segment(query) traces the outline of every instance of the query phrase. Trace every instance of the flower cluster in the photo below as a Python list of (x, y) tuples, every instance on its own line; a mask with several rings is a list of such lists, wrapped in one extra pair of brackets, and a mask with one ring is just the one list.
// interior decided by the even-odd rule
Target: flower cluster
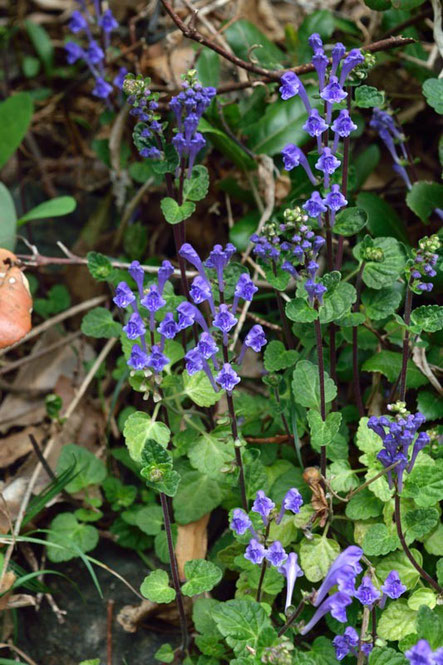
[(172, 142), (179, 156), (181, 162), (187, 159), (188, 177), (190, 177), (196, 156), (201, 149), (205, 146), (206, 142), (201, 133), (197, 131), (198, 124), (203, 114), (209, 106), (216, 93), (215, 87), (203, 87), (196, 77), (196, 70), (190, 70), (185, 77), (183, 84), (183, 91), (171, 99), (169, 106), (176, 118), (177, 132), (173, 137)]
[(258, 533), (253, 527), (251, 519), (247, 513), (241, 509), (234, 509), (229, 527), (238, 535), (243, 535), (249, 530), (252, 536), (243, 556), (252, 563), (260, 565), (265, 561), (276, 568), (279, 572), (285, 576), (287, 583), (287, 589), (285, 611), (291, 605), (296, 579), (304, 574), (298, 563), (297, 553), (292, 552), (288, 554), (283, 547), (280, 541), (276, 540), (269, 545), (267, 541), (267, 534), (271, 521), (274, 520), (276, 524), (280, 523), (286, 511), (298, 514), (303, 503), (301, 495), (296, 488), (292, 488), (286, 493), (279, 512), (275, 512), (275, 504), (262, 490), (258, 491), (251, 510), (261, 516), (265, 532)]
[(300, 208), (285, 209), (284, 216), (284, 221), (281, 225), (272, 221), (265, 226), (261, 235), (253, 234), (250, 239), (254, 244), (254, 254), (266, 262), (270, 261), (275, 269), (277, 265), (297, 279), (301, 276), (295, 267), (300, 265), (306, 274), (307, 278), (304, 284), (311, 306), (317, 300), (321, 305), (323, 296), (326, 291), (326, 286), (315, 280), (320, 266), (317, 261), (319, 252), (325, 242), (324, 238), (313, 231), (307, 224), (307, 217)]
[[(88, 9), (85, 0), (77, 0), (80, 8), (72, 13), (69, 23), (69, 30), (75, 35), (82, 33), (87, 37), (87, 45), (84, 47), (74, 41), (68, 41), (65, 45), (68, 63), (73, 64), (79, 60), (83, 60), (87, 65), (95, 79), (95, 85), (91, 94), (99, 98), (107, 99), (113, 90), (113, 86), (105, 79), (105, 52), (110, 43), (110, 34), (119, 26), (110, 9), (100, 11), (100, 3), (95, 2), (93, 15)], [(113, 80), (113, 84), (117, 89), (121, 89), (126, 72), (126, 68), (121, 68), (118, 74)], [(94, 36), (93, 31), (99, 33), (98, 41)], [(100, 45), (101, 41), (104, 48)]]
[(419, 246), (418, 250), (414, 250), (414, 258), (409, 264), (407, 269), (409, 274), (410, 286), (413, 292), (418, 294), (432, 291), (433, 287), (432, 282), (424, 282), (423, 279), (436, 277), (435, 266), (437, 262), (438, 258), (437, 252), (441, 245), (440, 240), (436, 234), (431, 236), (422, 238), (419, 242)]
[[(321, 39), (318, 34), (312, 34), (308, 41), (313, 51), (312, 63), (317, 71), (320, 98), (324, 101), (324, 116), (312, 106), (305, 88), (298, 76), (293, 71), (282, 74), (280, 91), (283, 101), (299, 95), (309, 117), (302, 128), (311, 136), (316, 139), (318, 156), (314, 167), (323, 174), (324, 198), (316, 190), (304, 207), (308, 214), (321, 223), (321, 215), (329, 211), (329, 225), (333, 226), (336, 212), (348, 204), (337, 183), (330, 187), (330, 178), (342, 164), (338, 156), (340, 140), (350, 136), (357, 128), (346, 108), (341, 108), (333, 121), (333, 112), (349, 96), (344, 87), (348, 77), (352, 71), (364, 62), (365, 58), (359, 49), (353, 49), (347, 54), (343, 44), (337, 42), (332, 50), (332, 65), (328, 76), (327, 72), (328, 62)], [(320, 184), (312, 171), (307, 158), (299, 147), (291, 143), (283, 149), (282, 154), (285, 169), (289, 171), (301, 164), (314, 187)], [(329, 129), (333, 136), (332, 144), (329, 143)]]
[[(133, 261), (128, 272), (137, 285), (138, 299), (129, 286), (124, 280), (117, 285), (113, 301), (119, 308), (126, 309), (130, 307), (132, 311), (123, 329), (128, 339), (134, 342), (128, 362), (129, 367), (134, 371), (143, 370), (147, 379), (152, 375), (159, 375), (171, 360), (164, 354), (165, 341), (174, 338), (177, 333), (193, 324), (194, 319), (182, 313), (178, 306), (179, 314), (177, 323), (171, 313), (167, 313), (156, 328), (155, 314), (167, 304), (163, 296), (165, 285), (173, 273), (174, 269), (171, 263), (166, 260), (159, 269), (157, 282), (151, 284), (148, 288), (144, 289), (144, 272), (138, 261)], [(150, 343), (148, 347), (146, 340), (146, 334), (149, 330)], [(146, 326), (146, 317), (148, 321)]]
[[(395, 420), (391, 420), (384, 416), (379, 417), (373, 416), (368, 420), (368, 427), (382, 439), (383, 447), (377, 455), (385, 468), (395, 464), (397, 465), (387, 473), (390, 488), (393, 483), (392, 474), (396, 475), (398, 489), (401, 493), (403, 482), (403, 474), (406, 469), (409, 473), (412, 469), (418, 454), (430, 441), (429, 435), (424, 432), (417, 433), (419, 428), (426, 422), (425, 416), (419, 412), (413, 415), (406, 411), (404, 403), (398, 403), (389, 407), (391, 412), (396, 412)], [(413, 444), (411, 457), (408, 461), (409, 448)]]
[(443, 665), (443, 646), (434, 651), (433, 652), (427, 640), (421, 639), (411, 648), (405, 652), (405, 655), (411, 665)]
[[(236, 328), (238, 321), (235, 315), (240, 300), (251, 301), (257, 288), (247, 273), (241, 273), (236, 285), (232, 305), (225, 303), (225, 270), (236, 249), (230, 242), (224, 247), (216, 243), (204, 265), (195, 249), (188, 243), (184, 243), (178, 254), (196, 268), (198, 275), (193, 279), (189, 291), (193, 303), (183, 303), (178, 309), (183, 308), (186, 304), (186, 309), (193, 317), (193, 321), (200, 326), (203, 331), (194, 347), (185, 354), (186, 370), (191, 375), (200, 370), (205, 371), (214, 389), (223, 388), (230, 394), (241, 379), (232, 366), (228, 353), (229, 336)], [(258, 353), (267, 342), (263, 328), (259, 325), (254, 325), (245, 336), (241, 350), (235, 364), (240, 365), (248, 347)], [(207, 302), (209, 324), (205, 317), (196, 306)], [(214, 378), (209, 363), (210, 359), (218, 372)], [(217, 354), (222, 350), (222, 361), (218, 361)], [(213, 271), (214, 277), (212, 282), (208, 270)], [(214, 296), (218, 295), (218, 305)], [(210, 327), (214, 330), (211, 334)]]
[(140, 75), (136, 77), (132, 74), (128, 74), (125, 78), (123, 86), (123, 90), (128, 95), (127, 102), (131, 107), (130, 114), (137, 118), (138, 122), (135, 128), (133, 136), (135, 144), (141, 156), (145, 158), (155, 159), (159, 159), (163, 157), (163, 127), (160, 121), (160, 116), (157, 112), (158, 106), (158, 95), (151, 92), (149, 86), (150, 82), (150, 78), (144, 78)]

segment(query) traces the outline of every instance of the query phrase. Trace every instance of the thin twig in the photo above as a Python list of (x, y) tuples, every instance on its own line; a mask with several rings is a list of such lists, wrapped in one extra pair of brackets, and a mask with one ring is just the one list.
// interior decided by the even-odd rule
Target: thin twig
[(81, 330), (72, 333), (36, 352), (32, 354), (24, 356), (24, 357), (12, 362), (5, 366), (0, 368), (0, 375), (3, 375), (17, 369), (22, 366), (48, 354), (63, 346), (65, 346), (79, 337), (83, 334)]

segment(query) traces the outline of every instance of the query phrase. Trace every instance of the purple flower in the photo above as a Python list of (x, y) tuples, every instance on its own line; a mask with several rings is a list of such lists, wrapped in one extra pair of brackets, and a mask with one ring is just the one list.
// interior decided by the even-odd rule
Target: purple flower
[(174, 272), (174, 268), (169, 260), (164, 260), (158, 271), (158, 290), (161, 295), (163, 292), (166, 281), (168, 281)]
[(281, 269), (289, 273), (294, 279), (298, 279), (299, 275), (297, 271), (293, 265), (287, 260), (286, 260), (281, 264)]
[(240, 382), (240, 378), (236, 372), (234, 371), (229, 363), (224, 363), (223, 367), (217, 375), (215, 380), (226, 392), (231, 393), (235, 386)]
[(210, 253), (205, 266), (216, 270), (218, 281), (219, 289), (222, 293), (224, 290), (223, 271), (226, 266), (235, 252), (235, 246), (228, 242), (224, 250), (220, 244), (215, 245)]
[(154, 313), (163, 307), (166, 303), (166, 302), (159, 292), (157, 284), (152, 284), (149, 288), (148, 292), (141, 298), (141, 305), (145, 308), (152, 313)]
[(341, 162), (332, 153), (331, 148), (325, 147), (321, 155), (315, 165), (316, 168), (326, 174), (330, 174), (334, 173), (336, 169), (340, 166)]
[(203, 332), (200, 337), (197, 347), (202, 356), (207, 360), (214, 356), (218, 351), (218, 347), (213, 338), (209, 333)]
[(336, 76), (331, 75), (328, 83), (320, 94), (320, 97), (330, 104), (340, 103), (342, 101), (347, 97), (347, 92), (343, 89)]
[(100, 46), (95, 40), (90, 40), (89, 44), (84, 57), (88, 63), (88, 64), (93, 65), (100, 63), (104, 58), (104, 53)]
[(132, 313), (123, 329), (126, 335), (130, 340), (134, 340), (145, 335), (146, 329), (143, 320), (140, 315), (136, 312)]
[(195, 267), (203, 279), (207, 280), (207, 279), (203, 264), (198, 254), (192, 246), (188, 243), (184, 243), (179, 250), (178, 254), (185, 259)]
[(272, 565), (276, 567), (280, 567), (288, 557), (288, 556), (282, 545), (279, 541), (274, 541), (268, 549), (266, 554), (266, 558)]
[(346, 656), (350, 653), (354, 651), (359, 642), (359, 637), (357, 632), (352, 626), (348, 626), (345, 631), (343, 635), (337, 635), (333, 640), (333, 644), (335, 648), (336, 656), (337, 660), (340, 661)]
[(82, 47), (77, 44), (78, 43), (72, 42), (67, 42), (64, 47), (66, 52), (68, 64), (74, 64), (78, 60), (85, 57), (85, 53)]
[(297, 553), (291, 552), (283, 565), (279, 567), (278, 571), (286, 577), (287, 590), (286, 594), (285, 611), (286, 612), (288, 608), (292, 603), (292, 598), (296, 580), (298, 577), (303, 576), (303, 572), (298, 563)]
[(190, 289), (190, 295), (195, 304), (199, 304), (207, 300), (212, 300), (212, 291), (210, 285), (207, 280), (204, 279), (199, 275), (193, 279)]
[(203, 317), (196, 307), (190, 303), (186, 302), (181, 302), (177, 308), (178, 315), (178, 328), (180, 331), (194, 324), (197, 319), (199, 323), (201, 323), (200, 316), (203, 320), (204, 324), (203, 328), (207, 327)]
[(266, 555), (267, 551), (263, 545), (255, 539), (251, 539), (245, 551), (244, 557), (248, 560), (255, 564), (261, 564)]
[(327, 211), (327, 207), (324, 200), (321, 197), (318, 191), (314, 191), (311, 196), (302, 207), (307, 213), (311, 217), (316, 219), (320, 224), (321, 215)]
[(218, 311), (213, 321), (213, 325), (218, 328), (224, 333), (226, 334), (237, 324), (237, 320), (232, 314), (229, 310), (227, 304), (221, 304), (218, 309)]
[(307, 293), (310, 304), (313, 305), (316, 299), (320, 303), (318, 304), (323, 304), (323, 296), (327, 289), (323, 284), (315, 282), (311, 279), (309, 279), (305, 282), (304, 287)]
[(255, 285), (250, 277), (247, 273), (242, 273), (240, 276), (236, 285), (234, 295), (237, 299), (240, 298), (246, 301), (252, 301), (254, 295), (258, 289)]
[(126, 308), (130, 304), (132, 304), (135, 300), (135, 295), (129, 287), (127, 283), (122, 281), (117, 285), (115, 295), (112, 301), (120, 308)]
[(158, 148), (154, 146), (150, 146), (152, 147), (145, 147), (139, 150), (139, 154), (144, 158), (149, 159), (156, 159), (160, 158), (162, 154)]
[(313, 605), (317, 608), (331, 588), (337, 585), (340, 591), (345, 592), (349, 595), (353, 595), (355, 591), (354, 585), (356, 576), (361, 572), (360, 560), (363, 555), (363, 550), (356, 546), (350, 546), (339, 554), (331, 565), (325, 578), (322, 584), (318, 590)]
[(72, 14), (68, 24), (69, 30), (74, 34), (79, 32), (87, 28), (88, 26), (87, 22), (82, 13), (76, 10)]
[(341, 42), (337, 42), (334, 46), (332, 50), (332, 60), (331, 75), (335, 75), (339, 64), (346, 52), (345, 46)]
[(239, 535), (243, 535), (252, 525), (252, 523), (249, 517), (246, 512), (238, 508), (233, 510), (232, 517), (230, 524), (230, 529)]
[(443, 647), (441, 647), (434, 652), (433, 657), (433, 665), (443, 665)]
[(338, 591), (325, 599), (321, 606), (317, 610), (311, 619), (300, 632), (303, 635), (309, 632), (324, 615), (330, 612), (331, 616), (343, 623), (347, 622), (346, 607), (352, 603), (352, 598), (347, 594), (341, 591)]
[(92, 91), (92, 94), (97, 97), (103, 99), (107, 99), (110, 94), (111, 94), (112, 90), (112, 86), (108, 83), (101, 77), (97, 77), (95, 81), (95, 85)]
[(144, 276), (144, 272), (139, 262), (140, 261), (133, 261), (130, 265), (128, 271), (130, 275), (135, 282), (137, 286), (140, 297), (144, 296), (143, 295)]
[(303, 499), (299, 491), (295, 488), (291, 488), (286, 494), (283, 500), (282, 506), (285, 510), (289, 510), (296, 514), (300, 512), (301, 507), (303, 504)]
[(121, 67), (116, 75), (113, 80), (113, 83), (115, 87), (121, 90), (123, 87), (124, 81), (128, 71), (126, 67)]
[(246, 336), (244, 341), (244, 345), (251, 348), (256, 352), (260, 352), (261, 348), (267, 344), (266, 337), (262, 326), (257, 324), (253, 326)]
[(289, 71), (283, 74), (281, 78), (282, 85), (279, 89), (282, 99), (287, 100), (297, 95), (299, 95), (307, 111), (309, 112), (311, 107), (310, 104), (309, 99), (303, 84), (294, 72)]
[(167, 313), (162, 321), (159, 325), (157, 329), (160, 334), (167, 339), (172, 339), (175, 337), (179, 330), (172, 313)]
[(147, 365), (153, 369), (157, 373), (161, 372), (164, 368), (170, 361), (170, 360), (167, 356), (163, 354), (159, 346), (154, 344), (151, 349), (150, 355), (148, 356)]
[(256, 496), (256, 498), (252, 506), (252, 511), (260, 514), (265, 524), (267, 524), (269, 515), (275, 506), (274, 502), (266, 496), (263, 490), (258, 490)]
[(425, 639), (421, 639), (412, 648), (405, 652), (405, 656), (409, 661), (410, 665), (433, 665), (433, 657), (432, 650), (429, 644)]
[(282, 151), (282, 153), (285, 170), (289, 171), (301, 164), (312, 184), (316, 185), (317, 181), (302, 150), (294, 144), (288, 144)]
[(414, 443), (412, 455), (409, 464), (407, 468), (409, 474), (411, 472), (418, 454), (424, 447), (430, 443), (430, 438), (428, 434), (424, 432), (420, 432), (417, 437)]
[(194, 348), (186, 353), (185, 358), (186, 364), (185, 364), (188, 374), (192, 376), (194, 374), (203, 369), (203, 356), (197, 348)]
[(363, 63), (365, 58), (359, 49), (352, 49), (348, 54), (343, 61), (341, 69), (339, 82), (341, 87), (343, 86), (350, 71), (358, 65)]
[(350, 116), (348, 110), (344, 109), (345, 110), (341, 110), (339, 114), (332, 124), (332, 130), (341, 137), (346, 137), (350, 135), (353, 130), (354, 132), (357, 128), (357, 125), (352, 121)]
[(335, 218), (335, 213), (339, 210), (344, 207), (348, 204), (347, 200), (341, 192), (339, 184), (333, 184), (330, 191), (325, 198), (324, 201), (327, 206), (331, 212), (330, 217), (330, 225), (333, 226)]
[(374, 645), (372, 642), (363, 642), (361, 645), (361, 650), (368, 658), (371, 653), (373, 649)]
[(105, 33), (109, 33), (116, 29), (119, 25), (112, 13), (111, 9), (107, 9), (98, 20), (98, 23)]
[(381, 596), (380, 592), (376, 589), (371, 580), (370, 576), (364, 576), (362, 581), (359, 587), (355, 592), (355, 596), (363, 605), (367, 605), (371, 606)]
[(314, 137), (318, 137), (322, 135), (328, 128), (327, 124), (316, 109), (312, 109), (307, 120), (303, 126), (303, 128), (310, 136)]
[(323, 42), (320, 35), (317, 33), (313, 33), (309, 36), (308, 41), (308, 43), (314, 52), (314, 53), (318, 51), (323, 49)]
[(392, 599), (398, 599), (408, 588), (402, 583), (399, 575), (396, 570), (392, 570), (388, 575), (381, 589), (382, 592)]
[(148, 364), (149, 359), (147, 354), (142, 350), (138, 344), (134, 344), (132, 348), (130, 356), (127, 363), (132, 369), (137, 370), (143, 370)]
[(314, 54), (312, 58), (312, 63), (316, 70), (319, 81), (319, 89), (321, 92), (324, 88), (325, 82), (325, 76), (327, 67), (329, 62), (323, 50), (324, 49), (317, 49)]

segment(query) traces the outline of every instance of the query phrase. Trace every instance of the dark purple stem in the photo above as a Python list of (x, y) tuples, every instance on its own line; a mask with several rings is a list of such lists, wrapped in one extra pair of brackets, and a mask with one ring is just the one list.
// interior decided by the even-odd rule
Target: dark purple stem
[(293, 613), (279, 631), (277, 636), (280, 637), (290, 628), (290, 626), (294, 623), (301, 613), (303, 609), (306, 602), (306, 598), (303, 598)]

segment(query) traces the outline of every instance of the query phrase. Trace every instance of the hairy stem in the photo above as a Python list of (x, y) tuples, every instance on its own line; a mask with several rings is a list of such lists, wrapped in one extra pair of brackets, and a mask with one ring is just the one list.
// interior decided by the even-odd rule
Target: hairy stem
[(170, 564), (173, 586), (176, 592), (176, 600), (179, 616), (182, 638), (182, 650), (186, 653), (189, 643), (189, 637), (185, 612), (178, 570), (178, 566), (173, 543), (171, 524), (167, 497), (164, 493), (160, 493), (161, 506), (162, 508), (169, 555), (170, 559)]
[(232, 395), (227, 392), (226, 394), (231, 426), (232, 435), (234, 440), (236, 462), (239, 469), (239, 483), (242, 502), (243, 509), (247, 512), (248, 510), (248, 504), (246, 492), (246, 487), (243, 462), (242, 459), (241, 450), (239, 446), (239, 441), (237, 425)]
[[(321, 325), (318, 317), (314, 323), (316, 339), (319, 378), (320, 398), (320, 412), (322, 420), (326, 421), (326, 408), (325, 393), (324, 370), (324, 363), (322, 341)], [(326, 477), (326, 446), (321, 446), (321, 452), (320, 469), (323, 477)]]
[[(400, 401), (405, 401), (406, 389), (406, 385), (407, 365), (409, 353), (409, 331), (407, 328), (404, 333), (403, 341), (402, 360), (402, 365), (400, 377), (400, 387), (399, 391)], [(413, 294), (409, 284), (408, 284), (406, 296), (404, 319), (406, 326), (410, 326), (410, 321), (412, 305), (412, 300)]]
[(439, 594), (443, 594), (443, 589), (420, 565), (416, 560), (410, 550), (406, 542), (402, 529), (401, 521), (400, 498), (396, 489), (395, 498), (395, 518), (397, 533), (403, 549), (407, 557), (416, 570), (419, 572), (420, 576), (428, 582), (437, 592)]

